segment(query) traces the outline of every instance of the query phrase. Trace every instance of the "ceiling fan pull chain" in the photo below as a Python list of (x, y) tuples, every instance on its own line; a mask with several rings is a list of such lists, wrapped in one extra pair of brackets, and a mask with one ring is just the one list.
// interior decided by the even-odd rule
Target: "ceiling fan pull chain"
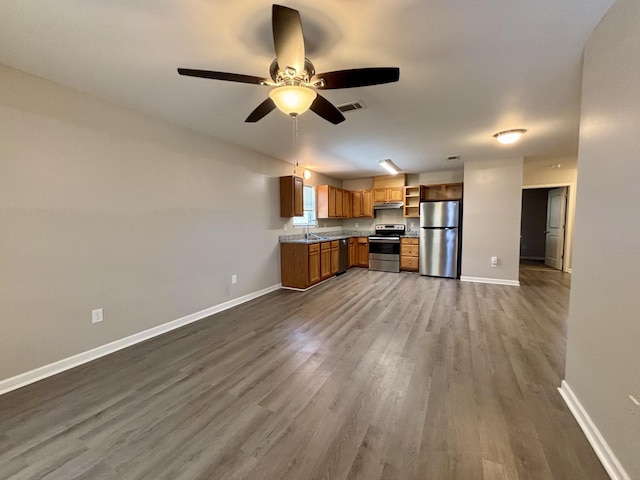
[(293, 119), (293, 135), (294, 157), (294, 175), (296, 174), (298, 165), (298, 141), (297, 143), (298, 137), (298, 115), (291, 115)]

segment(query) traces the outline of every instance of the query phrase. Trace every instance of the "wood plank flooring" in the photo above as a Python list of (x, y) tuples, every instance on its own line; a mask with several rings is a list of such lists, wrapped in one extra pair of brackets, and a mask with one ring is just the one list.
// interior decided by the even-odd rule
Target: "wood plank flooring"
[(367, 480), (446, 479), (607, 479), (607, 475), (556, 390), (564, 375), (569, 276), (560, 272), (530, 271), (522, 268), (520, 288), (433, 279), (409, 273), (394, 274), (356, 269), (303, 293), (282, 290), (149, 341), (0, 397), (0, 479), (155, 479), (266, 479), (362, 479)]

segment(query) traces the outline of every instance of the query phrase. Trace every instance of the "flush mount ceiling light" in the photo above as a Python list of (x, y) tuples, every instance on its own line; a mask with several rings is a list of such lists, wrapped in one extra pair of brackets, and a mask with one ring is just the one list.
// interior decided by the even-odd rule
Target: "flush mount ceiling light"
[(304, 179), (309, 180), (311, 176), (311, 171), (305, 169), (303, 173), (303, 175)]
[(295, 85), (285, 85), (273, 89), (269, 92), (269, 96), (273, 101), (279, 110), (289, 115), (294, 116), (300, 115), (308, 110), (317, 96), (316, 91), (307, 87)]
[(378, 163), (393, 175), (395, 175), (401, 172), (402, 170), (389, 159), (386, 159), (378, 161)]
[(499, 142), (503, 144), (512, 144), (519, 140), (520, 138), (526, 131), (525, 129), (514, 129), (510, 130), (499, 132), (493, 135), (497, 140)]

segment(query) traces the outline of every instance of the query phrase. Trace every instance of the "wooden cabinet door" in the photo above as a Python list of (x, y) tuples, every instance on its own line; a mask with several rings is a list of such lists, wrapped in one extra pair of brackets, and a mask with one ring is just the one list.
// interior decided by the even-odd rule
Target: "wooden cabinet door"
[(335, 218), (336, 216), (336, 187), (330, 186), (328, 188), (329, 195), (328, 198), (328, 217), (331, 218)]
[(374, 217), (373, 210), (373, 194), (372, 190), (362, 190), (362, 212), (361, 217)]
[(360, 237), (358, 240), (358, 265), (361, 267), (368, 267), (369, 263), (369, 258), (368, 238), (364, 237)]
[(328, 278), (331, 274), (331, 249), (330, 242), (324, 242), (320, 244), (320, 273), (321, 279)]
[(329, 189), (328, 185), (320, 185), (316, 187), (316, 206), (317, 218), (329, 218)]
[(363, 191), (353, 191), (352, 194), (352, 218), (358, 218), (362, 216)]
[(381, 203), (386, 202), (388, 201), (387, 196), (387, 188), (377, 188), (373, 190), (373, 202), (376, 203)]
[(349, 266), (350, 268), (357, 265), (358, 264), (357, 251), (357, 243), (355, 238), (350, 238), (349, 241)]
[(303, 205), (303, 179), (295, 176), (284, 176), (280, 178), (280, 217), (304, 216)]
[(335, 275), (339, 269), (339, 241), (332, 241), (331, 251), (330, 256), (331, 260), (331, 269), (330, 271), (331, 275)]
[(352, 192), (347, 190), (346, 189), (343, 193), (343, 217), (346, 218), (352, 218)]
[(314, 251), (310, 251), (308, 256), (309, 278), (309, 284), (312, 285), (320, 281), (321, 277), (320, 266), (320, 253), (317, 247)]
[(299, 177), (293, 177), (294, 181), (293, 189), (294, 191), (294, 216), (304, 216), (303, 203), (303, 179)]
[(402, 202), (404, 199), (404, 188), (402, 187), (391, 187), (389, 188), (388, 189), (388, 193), (387, 197), (389, 202)]
[(343, 214), (344, 206), (344, 192), (341, 188), (336, 188), (335, 191), (335, 209), (336, 217), (340, 218), (344, 217), (344, 212)]

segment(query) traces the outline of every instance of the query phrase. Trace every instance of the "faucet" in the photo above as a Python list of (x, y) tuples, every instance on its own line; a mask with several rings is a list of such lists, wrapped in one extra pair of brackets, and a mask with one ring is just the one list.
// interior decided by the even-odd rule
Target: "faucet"
[(310, 226), (313, 226), (318, 227), (319, 225), (317, 221), (318, 220), (310, 220), (306, 225), (306, 229), (305, 238), (309, 239), (312, 235), (310, 232)]

